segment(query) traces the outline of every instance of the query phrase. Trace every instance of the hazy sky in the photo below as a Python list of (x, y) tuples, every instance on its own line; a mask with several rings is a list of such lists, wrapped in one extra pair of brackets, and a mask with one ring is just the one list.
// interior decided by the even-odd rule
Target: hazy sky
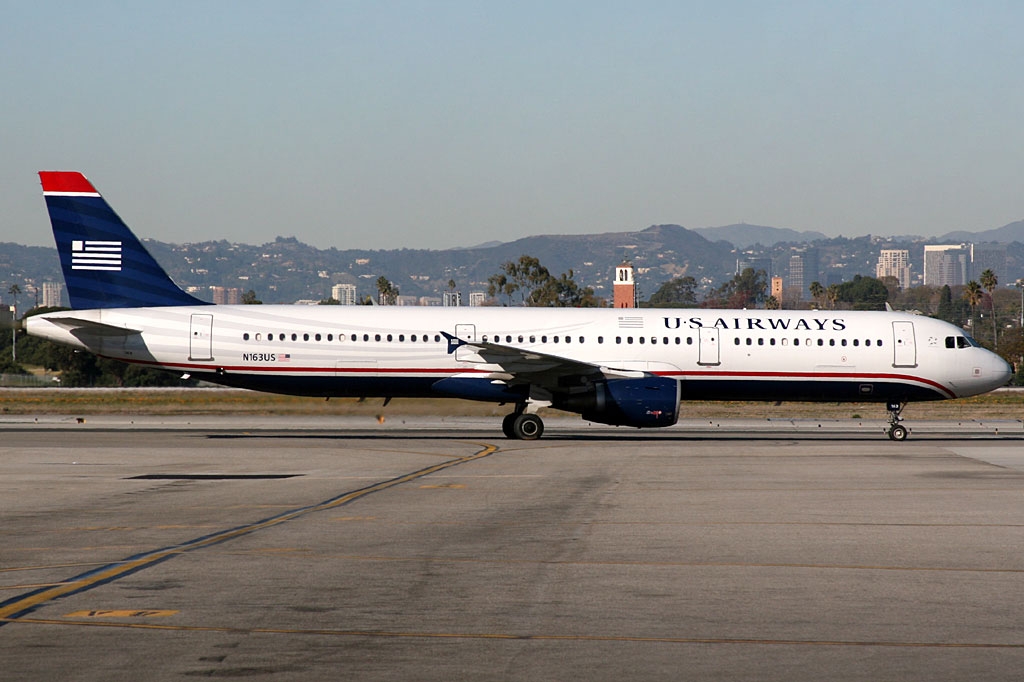
[(4, 2), (0, 25), (0, 241), (53, 245), (36, 170), (82, 170), (140, 236), (175, 242), (220, 239), (259, 244), (284, 234), (321, 247), (440, 248), (540, 234), (626, 231), (669, 222), (693, 228), (744, 222), (837, 234), (941, 234), (955, 229), (989, 230), (1024, 217), (1024, 2), (1002, 2), (798, 2), (386, 2), (41, 2)]

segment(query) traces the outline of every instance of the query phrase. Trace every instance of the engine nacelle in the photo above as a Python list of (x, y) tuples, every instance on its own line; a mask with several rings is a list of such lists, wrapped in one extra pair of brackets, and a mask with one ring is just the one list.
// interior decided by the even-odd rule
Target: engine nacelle
[(593, 402), (580, 411), (585, 420), (606, 424), (639, 427), (664, 427), (673, 425), (678, 420), (681, 388), (679, 382), (671, 378), (653, 376), (634, 379), (614, 379), (597, 383), (592, 398)]

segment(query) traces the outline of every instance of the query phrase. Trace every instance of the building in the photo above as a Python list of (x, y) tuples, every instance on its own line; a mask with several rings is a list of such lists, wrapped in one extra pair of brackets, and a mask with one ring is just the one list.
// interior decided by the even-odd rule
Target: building
[(772, 276), (770, 282), (770, 296), (775, 298), (780, 304), (783, 300), (784, 292), (784, 279), (779, 276)]
[(926, 245), (924, 253), (924, 285), (937, 287), (966, 285), (970, 281), (973, 257), (973, 245), (964, 243), (957, 245)]
[(241, 303), (242, 289), (233, 287), (211, 286), (210, 289), (213, 303), (219, 305), (237, 305)]
[(454, 307), (461, 306), (462, 304), (461, 292), (455, 291), (445, 291), (443, 294), (443, 306), (448, 307)]
[(63, 284), (56, 282), (44, 282), (42, 286), (42, 307), (60, 307), (62, 303)]
[(996, 276), (999, 283), (1009, 284), (1007, 272), (1007, 250), (1005, 244), (991, 243), (975, 244), (972, 251), (972, 279), (980, 280), (982, 273), (990, 269)]
[(615, 308), (636, 308), (636, 290), (632, 265), (628, 263), (624, 263), (616, 268), (615, 278), (613, 288), (613, 299)]
[(818, 254), (816, 249), (809, 249), (791, 254), (788, 263), (788, 284), (787, 289), (790, 297), (796, 300), (805, 300), (809, 293), (809, 287), (812, 282), (819, 281)]
[(342, 305), (356, 305), (356, 285), (352, 284), (335, 284), (332, 288), (331, 293), (331, 297)]
[(909, 250), (901, 249), (881, 249), (876, 269), (875, 278), (892, 277), (898, 280), (901, 289), (908, 289), (911, 285), (911, 267)]
[(469, 307), (478, 307), (483, 306), (487, 298), (487, 294), (484, 292), (470, 292), (469, 297)]

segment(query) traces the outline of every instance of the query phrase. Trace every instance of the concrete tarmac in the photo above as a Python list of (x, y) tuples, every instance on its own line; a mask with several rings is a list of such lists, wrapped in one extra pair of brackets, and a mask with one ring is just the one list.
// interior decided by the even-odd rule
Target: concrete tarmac
[(577, 421), (550, 420), (544, 440), (506, 441), (494, 420), (369, 424), (345, 421), (97, 417), (86, 420), (10, 418), (0, 424), (0, 673), (4, 680), (173, 680), (200, 678), (299, 680), (720, 680), (1017, 680), (1024, 669), (1024, 437), (1020, 424), (914, 424), (911, 440), (896, 444), (885, 439), (878, 423), (690, 424), (660, 432), (584, 427)]

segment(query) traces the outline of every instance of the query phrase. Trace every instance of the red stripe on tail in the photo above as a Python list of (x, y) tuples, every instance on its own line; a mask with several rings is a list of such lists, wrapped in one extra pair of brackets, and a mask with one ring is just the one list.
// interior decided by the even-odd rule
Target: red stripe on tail
[(75, 193), (97, 193), (95, 189), (82, 173), (71, 171), (40, 171), (39, 174), (44, 192)]

